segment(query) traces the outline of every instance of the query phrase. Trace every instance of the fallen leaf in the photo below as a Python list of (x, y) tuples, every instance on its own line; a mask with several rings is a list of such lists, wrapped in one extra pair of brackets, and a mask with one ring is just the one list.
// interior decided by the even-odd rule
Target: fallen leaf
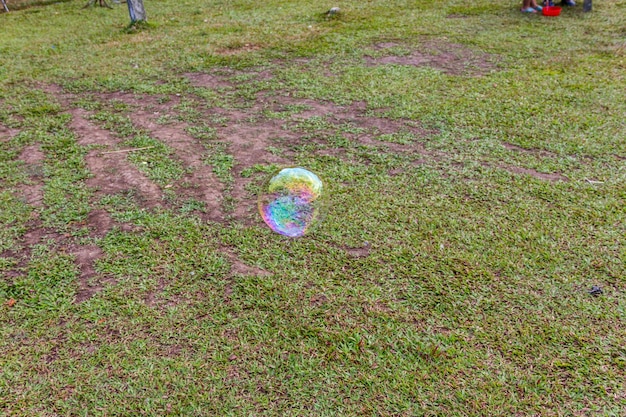
[(8, 307), (12, 307), (16, 304), (16, 300), (12, 298), (10, 299), (6, 302), (6, 304)]

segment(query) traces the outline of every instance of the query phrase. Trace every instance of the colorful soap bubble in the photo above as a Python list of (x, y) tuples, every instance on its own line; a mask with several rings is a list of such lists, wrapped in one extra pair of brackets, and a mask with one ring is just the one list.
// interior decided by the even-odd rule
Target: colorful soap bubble
[(317, 175), (303, 168), (297, 167), (283, 169), (271, 178), (260, 195), (258, 202), (259, 211), (266, 224), (274, 231), (280, 234), (291, 237), (300, 237), (307, 233), (320, 219), (324, 200), (323, 195), (324, 191), (322, 182)]

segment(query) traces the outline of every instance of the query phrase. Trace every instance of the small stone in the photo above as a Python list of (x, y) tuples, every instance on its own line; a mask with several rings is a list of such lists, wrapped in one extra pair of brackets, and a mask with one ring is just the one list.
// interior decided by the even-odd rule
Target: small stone
[(588, 292), (590, 295), (597, 296), (603, 293), (603, 291), (601, 287), (597, 286), (592, 286), (592, 287)]
[(237, 356), (233, 354), (234, 355), (229, 356), (228, 360), (232, 362), (233, 361), (237, 360), (238, 357)]

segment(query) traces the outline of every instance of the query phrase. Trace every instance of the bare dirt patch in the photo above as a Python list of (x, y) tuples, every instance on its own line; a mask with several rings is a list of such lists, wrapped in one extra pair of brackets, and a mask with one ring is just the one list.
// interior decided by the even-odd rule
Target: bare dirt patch
[(374, 45), (374, 49), (378, 50), (382, 50), (401, 46), (401, 44), (397, 42), (391, 41), (387, 41), (389, 42), (380, 42)]
[[(242, 171), (253, 166), (274, 164), (280, 166), (294, 165), (294, 150), (306, 140), (316, 142), (321, 154), (347, 159), (346, 149), (325, 140), (328, 136), (340, 134), (352, 141), (387, 151), (436, 157), (441, 156), (426, 149), (419, 139), (437, 133), (423, 128), (418, 121), (380, 117), (368, 112), (366, 101), (358, 101), (346, 106), (341, 106), (334, 103), (294, 97), (288, 92), (261, 92), (249, 108), (202, 108), (201, 101), (195, 102), (196, 109), (206, 114), (206, 119), (216, 130), (216, 141), (225, 144), (224, 152), (232, 156), (234, 164), (231, 171), (234, 181), (231, 185), (221, 182), (214, 172), (214, 168), (206, 163), (209, 151), (207, 139), (196, 139), (186, 132), (191, 123), (174, 122), (163, 125), (157, 120), (164, 114), (176, 114), (175, 104), (180, 102), (180, 98), (123, 92), (95, 93), (97, 99), (108, 102), (119, 101), (129, 106), (128, 113), (134, 124), (171, 148), (188, 172), (183, 178), (168, 186), (180, 197), (206, 203), (206, 214), (199, 214), (202, 218), (213, 221), (222, 221), (228, 218), (222, 206), (226, 196), (234, 210), (232, 217), (245, 223), (261, 224), (257, 214), (256, 200), (246, 188), (253, 179), (242, 177)], [(162, 190), (127, 161), (125, 152), (118, 152), (119, 139), (88, 120), (89, 112), (79, 109), (70, 109), (73, 118), (70, 127), (77, 133), (79, 145), (92, 147), (85, 159), (93, 178), (87, 179), (87, 185), (96, 189), (96, 196), (131, 191), (135, 193), (141, 205), (148, 208), (164, 204)], [(244, 71), (223, 68), (207, 73), (183, 73), (193, 85), (210, 88), (237, 87), (228, 80), (238, 74), (249, 74), (251, 81), (270, 78), (272, 74), (269, 70), (255, 69)], [(96, 236), (103, 236), (112, 226), (112, 221), (104, 211), (96, 211), (91, 214), (88, 223)], [(298, 126), (312, 118), (323, 118), (329, 127), (312, 135)], [(49, 91), (61, 100), (66, 107), (72, 107), (71, 100), (77, 98), (54, 86)], [(382, 43), (376, 46), (382, 50), (398, 45), (393, 43)], [(398, 140), (396, 134), (406, 135)]]
[(293, 115), (293, 119), (297, 120), (306, 119), (317, 116), (325, 116), (343, 111), (343, 108), (331, 102), (318, 101), (309, 99), (304, 99), (292, 97), (288, 95), (278, 95), (273, 97), (268, 96), (260, 98), (259, 103), (269, 107), (269, 109), (278, 112), (282, 111), (289, 106), (302, 106), (302, 110)]
[(25, 147), (19, 156), (19, 159), (24, 162), (27, 166), (40, 165), (43, 161), (45, 157), (44, 153), (42, 152), (39, 144), (36, 144)]
[(74, 255), (76, 263), (80, 271), (80, 276), (78, 282), (79, 288), (76, 295), (75, 303), (80, 303), (85, 301), (90, 298), (95, 294), (103, 289), (103, 284), (115, 282), (109, 278), (104, 278), (98, 282), (93, 282), (92, 279), (98, 275), (95, 269), (95, 264), (96, 260), (101, 258), (103, 254), (102, 249), (94, 245), (88, 245), (86, 246), (77, 246), (71, 249), (70, 253)]
[(61, 241), (65, 238), (61, 234), (54, 230), (50, 228), (43, 227), (39, 219), (35, 219), (27, 222), (26, 227), (28, 231), (23, 235), (22, 240), (23, 245), (27, 247), (31, 247), (37, 244), (39, 244), (45, 240), (50, 240)]
[[(405, 153), (416, 153), (430, 155), (434, 153), (424, 149), (424, 146), (416, 140), (438, 133), (436, 131), (423, 128), (419, 122), (411, 120), (393, 119), (369, 115), (367, 111), (367, 102), (357, 101), (347, 106), (339, 106), (331, 102), (323, 102), (307, 99), (300, 99), (288, 96), (276, 96), (269, 98), (261, 98), (264, 105), (275, 111), (279, 111), (287, 106), (301, 105), (307, 108), (293, 115), (289, 121), (283, 123), (294, 125), (313, 118), (321, 118), (333, 126), (327, 131), (318, 132), (318, 137), (331, 136), (344, 127), (351, 126), (361, 131), (361, 133), (341, 133), (346, 137), (366, 145), (383, 148), (396, 152)], [(399, 133), (405, 133), (414, 137), (416, 141), (409, 144), (393, 142), (391, 138), (385, 136)], [(343, 149), (323, 149), (321, 153), (336, 156), (343, 153)], [(299, 142), (300, 133), (293, 142)]]
[(235, 45), (225, 48), (218, 50), (217, 53), (228, 56), (236, 55), (253, 52), (261, 49), (261, 47), (257, 45), (249, 44), (242, 45)]
[(52, 229), (44, 227), (38, 217), (37, 211), (25, 225), (26, 233), (20, 238), (20, 248), (15, 250), (6, 250), (0, 254), (2, 257), (13, 258), (17, 261), (16, 269), (4, 272), (4, 278), (14, 278), (24, 274), (19, 269), (25, 268), (30, 260), (33, 246), (50, 240), (63, 243), (67, 240), (65, 236)]
[(328, 303), (329, 301), (328, 297), (327, 297), (323, 294), (317, 294), (312, 296), (311, 296), (309, 300), (310, 305), (313, 306), (318, 307)]
[(278, 137), (296, 140), (297, 136), (292, 132), (282, 129), (282, 122), (274, 120), (270, 120), (255, 124), (236, 122), (226, 127), (218, 128), (218, 139), (228, 143), (228, 151), (234, 158), (233, 174), (235, 180), (230, 194), (236, 200), (234, 216), (237, 220), (249, 221), (252, 213), (256, 213), (256, 199), (252, 198), (246, 190), (246, 186), (250, 183), (251, 179), (242, 177), (242, 171), (257, 164), (262, 165), (272, 164), (287, 165), (292, 162), (285, 157), (273, 154), (268, 151), (268, 147), (276, 144), (272, 139)]
[(537, 171), (533, 169), (520, 167), (516, 166), (506, 165), (498, 165), (499, 168), (504, 169), (508, 171), (516, 174), (520, 174), (529, 175), (535, 178), (545, 181), (556, 182), (561, 181), (566, 182), (570, 180), (567, 177), (560, 173), (544, 173)]
[(297, 137), (293, 132), (282, 129), (282, 122), (271, 120), (255, 124), (234, 123), (225, 128), (218, 128), (218, 138), (229, 143), (229, 151), (234, 156), (236, 161), (235, 170), (252, 166), (256, 164), (274, 164), (289, 163), (286, 159), (278, 155), (274, 155), (267, 150), (268, 146), (275, 145), (274, 138), (292, 139), (296, 141)]
[(532, 154), (541, 156), (546, 157), (553, 157), (556, 155), (551, 152), (539, 149), (532, 149), (526, 148), (506, 142), (501, 143), (506, 149), (522, 153)]
[(69, 234), (61, 234), (50, 228), (43, 227), (39, 219), (33, 219), (27, 223), (26, 227), (28, 231), (22, 236), (22, 249), (16, 254), (20, 261), (18, 266), (23, 267), (27, 264), (30, 258), (33, 246), (40, 244), (44, 242), (53, 241), (58, 246), (59, 250), (73, 255), (77, 266), (80, 272), (78, 279), (78, 289), (75, 302), (80, 303), (90, 298), (102, 289), (105, 283), (112, 283), (115, 281), (107, 277), (103, 277), (97, 282), (93, 282), (92, 278), (99, 276), (94, 267), (94, 262), (102, 256), (102, 251), (98, 246), (92, 245), (83, 246), (74, 244), (73, 240)]
[[(430, 41), (422, 43), (419, 48), (406, 55), (390, 55), (379, 57), (374, 57), (366, 56), (365, 61), (367, 65), (372, 66), (389, 64), (415, 66), (417, 67), (426, 66), (443, 71), (448, 74), (455, 75), (472, 75), (476, 76), (485, 74), (496, 69), (496, 57), (482, 52), (472, 50), (465, 46), (460, 44)], [(375, 45), (375, 49), (382, 51), (399, 45), (394, 44), (383, 43)], [(391, 45), (386, 47), (383, 45)]]
[(344, 247), (344, 250), (350, 257), (355, 258), (364, 258), (369, 256), (371, 251), (371, 247), (368, 243), (362, 247), (352, 248), (348, 247)]
[(292, 115), (292, 119), (297, 120), (308, 119), (312, 117), (333, 115), (334, 117), (341, 118), (349, 117), (350, 113), (354, 114), (365, 111), (367, 107), (367, 103), (360, 101), (355, 102), (348, 106), (340, 106), (329, 101), (319, 101), (310, 99), (294, 97), (287, 93), (277, 94), (261, 94), (258, 98), (257, 102), (254, 108), (257, 111), (264, 109), (278, 112), (282, 112), (290, 106), (302, 106), (301, 110)]
[(156, 306), (161, 303), (160, 297), (159, 297), (165, 288), (166, 284), (165, 280), (160, 279), (154, 291), (150, 291), (146, 296), (144, 302), (145, 300), (146, 305), (151, 306)]
[(270, 80), (274, 78), (274, 75), (272, 71), (266, 70), (260, 70), (262, 71), (255, 72), (254, 75), (255, 80), (259, 81), (263, 81)]
[(230, 272), (231, 276), (234, 275), (244, 275), (251, 276), (249, 275), (260, 276), (267, 276), (271, 275), (269, 272), (257, 267), (248, 265), (239, 259), (232, 249), (227, 247), (222, 247), (219, 252), (229, 260), (231, 264), (231, 268)]
[(402, 168), (394, 168), (396, 169), (389, 170), (388, 173), (390, 176), (394, 176), (399, 175), (404, 173), (406, 171)]
[(521, 152), (528, 152), (529, 150), (525, 148), (509, 143), (505, 142), (501, 144), (506, 148), (506, 149)]
[(329, 121), (337, 124), (346, 123), (353, 125), (358, 128), (365, 129), (377, 135), (397, 133), (401, 131), (407, 131), (421, 137), (425, 137), (437, 133), (436, 131), (424, 129), (418, 121), (402, 119), (393, 119), (375, 116), (367, 113), (367, 103), (363, 101), (356, 101), (347, 106), (340, 106), (331, 102), (323, 102), (307, 99), (300, 99), (288, 96), (276, 96), (271, 100), (274, 109), (283, 107), (289, 105), (303, 105), (307, 107), (306, 109), (293, 115), (292, 119), (296, 121), (300, 121), (316, 117), (324, 117)]
[(0, 142), (3, 142), (11, 140), (14, 137), (20, 132), (18, 129), (14, 129), (4, 126), (1, 122), (0, 124)]
[[(187, 131), (191, 123), (173, 121), (167, 124), (158, 123), (161, 115), (176, 115), (180, 97), (138, 94), (121, 91), (93, 94), (97, 99), (106, 102), (118, 101), (129, 106), (127, 112), (134, 124), (174, 150), (175, 156), (188, 171), (183, 178), (167, 186), (180, 198), (205, 202), (206, 213), (195, 213), (208, 221), (223, 221), (232, 218), (248, 224), (260, 224), (257, 212), (256, 200), (247, 189), (253, 178), (244, 178), (242, 171), (253, 166), (273, 164), (283, 166), (294, 165), (294, 150), (307, 141), (317, 142), (319, 154), (342, 158), (350, 158), (345, 149), (326, 140), (330, 135), (340, 134), (352, 141), (391, 152), (439, 157), (438, 153), (426, 150), (419, 139), (437, 133), (423, 128), (418, 121), (380, 117), (367, 110), (367, 102), (358, 101), (346, 106), (341, 106), (334, 103), (294, 97), (288, 92), (261, 92), (248, 108), (203, 108), (201, 102), (189, 97), (194, 108), (206, 114), (206, 119), (216, 130), (216, 141), (225, 144), (224, 152), (232, 156), (234, 164), (231, 173), (234, 180), (232, 184), (222, 183), (214, 173), (214, 167), (207, 164), (209, 141), (192, 137)], [(118, 152), (119, 139), (88, 120), (89, 112), (79, 109), (70, 109), (73, 119), (70, 126), (77, 134), (79, 144), (92, 147), (85, 159), (93, 178), (87, 179), (87, 185), (96, 189), (96, 195), (133, 191), (142, 206), (150, 208), (164, 205), (162, 190), (127, 161), (125, 152)], [(246, 74), (251, 82), (272, 78), (272, 72), (262, 68), (240, 71), (221, 67), (208, 73), (190, 73), (182, 74), (195, 86), (210, 88), (236, 88), (230, 79), (239, 74)], [(114, 223), (105, 211), (94, 211), (86, 222), (96, 236), (104, 236)], [(297, 127), (299, 123), (305, 123), (312, 118), (323, 118), (330, 127), (313, 135)], [(57, 85), (46, 89), (61, 101), (64, 107), (71, 108), (76, 96), (64, 93)], [(395, 47), (397, 43), (389, 42), (376, 45), (379, 50)], [(223, 205), (227, 200), (234, 211), (227, 217)], [(406, 135), (398, 140), (396, 134)], [(352, 128), (359, 133), (349, 133)]]
[(191, 85), (195, 87), (214, 89), (228, 89), (236, 87), (236, 84), (230, 78), (239, 75), (245, 75), (254, 81), (263, 81), (272, 79), (275, 76), (271, 70), (256, 67), (243, 70), (236, 70), (228, 68), (222, 68), (209, 72), (196, 72), (184, 73), (183, 76), (188, 79)]
[[(186, 124), (182, 123), (163, 125), (157, 124), (153, 113), (137, 109), (133, 114), (133, 121), (135, 125), (148, 131), (150, 135), (173, 149), (176, 155), (190, 172), (177, 182), (175, 189), (179, 195), (205, 202), (209, 220), (220, 220), (223, 216), (221, 209), (221, 204), (224, 187), (214, 173), (211, 167), (204, 162), (207, 151), (201, 141), (192, 137), (185, 132)], [(182, 186), (185, 184), (191, 184), (191, 186)]]
[(25, 184), (21, 186), (20, 193), (20, 197), (28, 204), (36, 208), (40, 208), (43, 207), (43, 199), (42, 182), (39, 181), (33, 184)]
[(20, 160), (25, 164), (25, 170), (30, 177), (31, 183), (22, 185), (20, 189), (20, 193), (21, 197), (25, 202), (34, 207), (39, 208), (43, 206), (43, 161), (45, 157), (44, 153), (41, 151), (39, 143), (24, 148), (18, 158)]
[(87, 186), (95, 189), (97, 194), (103, 195), (131, 191), (136, 192), (140, 204), (146, 207), (154, 207), (162, 204), (162, 194), (160, 188), (150, 180), (140, 171), (128, 162), (124, 153), (105, 153), (113, 151), (118, 145), (118, 140), (112, 136), (110, 132), (98, 127), (86, 119), (87, 111), (76, 109), (71, 112), (73, 118), (70, 126), (77, 135), (79, 144), (84, 146), (97, 145), (105, 149), (91, 149), (85, 157), (86, 165), (93, 176), (86, 181)]
[(106, 210), (97, 209), (91, 211), (88, 215), (86, 221), (87, 226), (91, 229), (90, 237), (102, 238), (112, 229), (115, 223), (109, 214)]
[(118, 92), (100, 93), (96, 94), (99, 99), (105, 102), (112, 102), (116, 101), (124, 103), (134, 108), (148, 110), (161, 111), (165, 112), (169, 111), (180, 102), (180, 97), (178, 94), (173, 96), (167, 95), (159, 95), (139, 94), (130, 92), (120, 91)]
[(227, 80), (226, 77), (215, 74), (197, 72), (195, 73), (187, 73), (183, 74), (189, 81), (192, 86), (197, 87), (213, 89), (231, 88), (233, 87), (233, 83)]

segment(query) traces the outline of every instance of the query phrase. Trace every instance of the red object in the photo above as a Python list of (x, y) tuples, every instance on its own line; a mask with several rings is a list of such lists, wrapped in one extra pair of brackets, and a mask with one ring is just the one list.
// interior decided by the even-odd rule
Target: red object
[(546, 16), (559, 16), (561, 12), (562, 8), (557, 6), (544, 6), (542, 10), (543, 15)]

